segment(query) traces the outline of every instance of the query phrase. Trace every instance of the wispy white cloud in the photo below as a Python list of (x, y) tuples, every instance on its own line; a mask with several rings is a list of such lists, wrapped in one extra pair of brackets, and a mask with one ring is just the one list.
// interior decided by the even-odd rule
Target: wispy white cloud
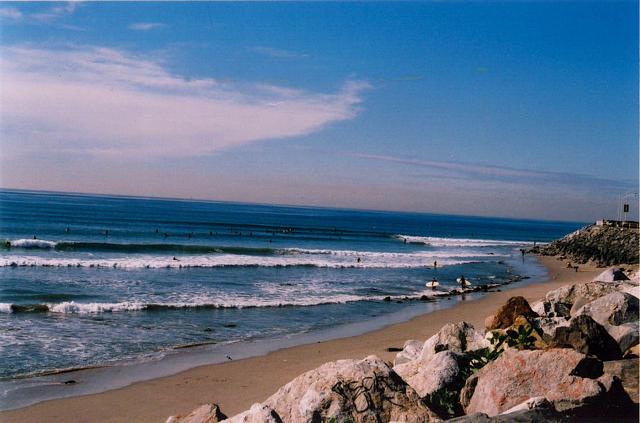
[(133, 23), (128, 26), (129, 30), (143, 31), (147, 31), (156, 29), (160, 29), (166, 27), (166, 25), (162, 23), (152, 22), (141, 22), (137, 23)]
[(16, 8), (10, 7), (6, 8), (0, 8), (0, 17), (15, 20), (20, 20), (24, 17), (23, 16), (22, 12)]
[(297, 53), (292, 51), (277, 48), (261, 46), (255, 46), (248, 49), (251, 51), (257, 53), (261, 55), (276, 58), (284, 58), (289, 59), (304, 58), (309, 56), (306, 54)]
[(26, 154), (46, 150), (68, 154), (75, 153), (115, 156), (192, 156), (213, 153), (220, 150), (263, 140), (295, 137), (317, 131), (332, 123), (351, 119), (357, 115), (363, 92), (370, 85), (361, 81), (348, 81), (335, 93), (318, 93), (271, 85), (244, 83), (223, 83), (214, 79), (191, 79), (172, 74), (159, 63), (120, 50), (97, 47), (76, 47), (64, 49), (46, 49), (29, 46), (14, 46), (3, 48), (4, 59), (0, 64), (2, 118), (1, 129), (3, 154)]
[(617, 180), (587, 175), (563, 172), (543, 171), (527, 169), (520, 169), (502, 166), (430, 160), (410, 159), (385, 155), (379, 155), (356, 153), (348, 153), (349, 156), (372, 160), (388, 162), (432, 170), (427, 174), (414, 175), (422, 178), (473, 181), (490, 181), (494, 183), (500, 183), (517, 184), (533, 186), (552, 185), (566, 187), (582, 188), (588, 190), (592, 190), (596, 187), (617, 190), (631, 189), (635, 186), (633, 182)]
[(79, 1), (70, 1), (63, 4), (57, 4), (42, 12), (29, 14), (28, 17), (37, 21), (44, 22), (50, 22), (74, 13), (79, 6), (81, 2)]

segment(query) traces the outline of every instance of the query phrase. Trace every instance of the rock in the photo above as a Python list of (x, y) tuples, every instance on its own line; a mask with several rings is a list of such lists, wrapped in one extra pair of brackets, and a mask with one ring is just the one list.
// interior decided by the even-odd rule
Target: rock
[(568, 327), (557, 327), (553, 338), (548, 341), (549, 346), (554, 347), (569, 347), (584, 354), (590, 355), (594, 355), (602, 360), (615, 360), (621, 358), (622, 353), (617, 343), (601, 325), (596, 322), (588, 315), (581, 315), (571, 319)]
[(473, 325), (463, 321), (455, 324), (447, 324), (441, 328), (441, 330), (430, 338), (424, 343), (420, 357), (422, 359), (427, 359), (439, 352), (446, 350), (461, 353), (469, 351), (476, 351), (490, 346), (489, 342), (485, 339), (484, 335), (475, 329)]
[(490, 418), (487, 414), (481, 413), (476, 413), (447, 421), (447, 423), (534, 423), (568, 423), (570, 420), (551, 408), (540, 407), (529, 410), (521, 410), (506, 414), (501, 414)]
[(423, 342), (416, 340), (409, 340), (404, 343), (403, 349), (395, 356), (394, 362), (394, 366), (408, 362), (415, 359), (419, 358), (423, 348)]
[(608, 325), (605, 328), (609, 334), (617, 343), (621, 351), (625, 351), (638, 345), (640, 338), (640, 325), (636, 322), (616, 326)]
[(497, 329), (505, 329), (513, 325), (514, 320), (519, 316), (522, 316), (528, 319), (539, 317), (538, 314), (533, 311), (527, 301), (524, 297), (519, 296), (510, 298), (496, 313), (494, 316), (490, 316), (485, 322), (486, 329), (490, 330)]
[(543, 301), (538, 301), (531, 305), (532, 310), (541, 317), (543, 317), (546, 315), (545, 312), (545, 306)]
[(627, 282), (598, 282), (591, 282), (568, 285), (559, 288), (548, 292), (545, 297), (545, 301), (552, 303), (561, 303), (571, 307), (579, 297), (583, 302), (587, 303), (611, 293), (623, 291), (628, 286), (632, 286)]
[(577, 296), (574, 300), (574, 301), (569, 311), (570, 316), (575, 316), (580, 309), (585, 305), (589, 303), (589, 299), (586, 298), (581, 296)]
[(225, 420), (225, 423), (284, 423), (275, 410), (266, 405), (257, 403), (252, 405), (250, 409), (244, 412)]
[(593, 281), (610, 282), (625, 280), (630, 280), (627, 276), (620, 268), (616, 267), (611, 267), (601, 273), (593, 279)]
[(545, 396), (557, 408), (559, 404), (563, 410), (578, 409), (589, 405), (606, 394), (604, 388), (593, 379), (602, 375), (602, 364), (598, 359), (587, 356), (571, 349), (551, 349), (546, 351), (538, 350), (506, 350), (500, 357), (477, 372), (477, 383), (468, 405), (464, 410), (469, 413), (481, 412), (493, 417), (534, 397)]
[(603, 369), (605, 374), (619, 378), (624, 389), (629, 396), (635, 403), (639, 403), (639, 365), (640, 363), (638, 358), (627, 359), (604, 362)]
[(326, 421), (334, 417), (340, 422), (349, 419), (355, 423), (363, 422), (393, 421), (404, 422), (426, 422), (439, 421), (438, 417), (422, 402), (416, 392), (409, 386), (381, 359), (375, 356), (369, 356), (362, 360), (342, 360), (326, 363), (316, 369), (304, 373), (282, 387), (263, 403), (272, 408), (286, 422), (315, 422)]
[(634, 346), (627, 349), (623, 355), (623, 358), (636, 358), (640, 357), (640, 345), (634, 345)]
[(629, 411), (635, 409), (637, 413), (637, 406), (634, 405), (634, 402), (624, 388), (619, 377), (606, 373), (596, 380), (603, 386), (606, 392), (606, 398), (601, 405), (602, 408), (598, 411), (598, 414), (609, 417), (629, 415)]
[(555, 336), (556, 329), (559, 327), (569, 327), (569, 320), (565, 318), (561, 317), (539, 317), (541, 318), (532, 319), (531, 323), (541, 335), (543, 340), (547, 342)]
[(460, 392), (460, 404), (465, 411), (468, 407), (474, 392), (478, 381), (478, 376), (476, 372), (474, 374), (467, 378), (463, 387)]
[(396, 366), (393, 369), (405, 382), (414, 389), (422, 399), (446, 389), (453, 391), (459, 390), (465, 382), (461, 370), (468, 362), (463, 355), (450, 351), (442, 351), (425, 359), (421, 358), (407, 363)]
[(525, 410), (529, 410), (542, 407), (550, 408), (554, 406), (548, 401), (546, 397), (542, 396), (533, 397), (522, 403), (513, 407), (506, 411), (501, 414), (506, 414), (513, 413), (519, 411)]
[(182, 417), (171, 416), (165, 423), (217, 423), (227, 419), (227, 415), (223, 414), (217, 404), (205, 404), (192, 411), (189, 415)]
[(576, 316), (586, 314), (602, 325), (619, 325), (631, 322), (638, 322), (640, 315), (639, 299), (625, 292), (613, 292), (587, 303), (575, 312)]
[(638, 263), (639, 249), (639, 231), (631, 229), (626, 229), (603, 225), (604, 226), (590, 225), (540, 248), (541, 254), (546, 255), (561, 255), (575, 263), (583, 263), (592, 262), (600, 266), (609, 266), (622, 263)]

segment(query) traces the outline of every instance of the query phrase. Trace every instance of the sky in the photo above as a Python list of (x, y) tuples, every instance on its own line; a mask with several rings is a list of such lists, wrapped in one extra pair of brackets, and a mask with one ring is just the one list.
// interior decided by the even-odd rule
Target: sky
[[(170, 3), (134, 2), (0, 3), (0, 187), (10, 188), (456, 214), (579, 221), (616, 217), (621, 196), (638, 191), (638, 2), (513, 2), (317, 3)], [(637, 215), (637, 197), (630, 196), (633, 217)]]

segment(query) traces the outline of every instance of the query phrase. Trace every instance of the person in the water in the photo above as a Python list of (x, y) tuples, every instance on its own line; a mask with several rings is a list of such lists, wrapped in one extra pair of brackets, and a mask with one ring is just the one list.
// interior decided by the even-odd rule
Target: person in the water
[(459, 279), (459, 282), (462, 288), (464, 288), (466, 284), (466, 280), (464, 276), (462, 274)]

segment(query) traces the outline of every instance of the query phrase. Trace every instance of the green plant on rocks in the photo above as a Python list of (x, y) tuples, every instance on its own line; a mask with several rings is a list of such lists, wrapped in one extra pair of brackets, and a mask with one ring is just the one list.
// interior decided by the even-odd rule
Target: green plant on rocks
[(535, 344), (536, 338), (532, 336), (534, 328), (530, 325), (521, 325), (517, 327), (517, 330), (511, 329), (506, 330), (506, 341), (509, 346), (520, 350), (529, 349), (535, 349)]
[(489, 363), (497, 359), (501, 355), (504, 350), (504, 344), (507, 339), (507, 335), (503, 334), (498, 331), (492, 331), (490, 340), (491, 346), (473, 354), (469, 364), (470, 375), (476, 372)]

